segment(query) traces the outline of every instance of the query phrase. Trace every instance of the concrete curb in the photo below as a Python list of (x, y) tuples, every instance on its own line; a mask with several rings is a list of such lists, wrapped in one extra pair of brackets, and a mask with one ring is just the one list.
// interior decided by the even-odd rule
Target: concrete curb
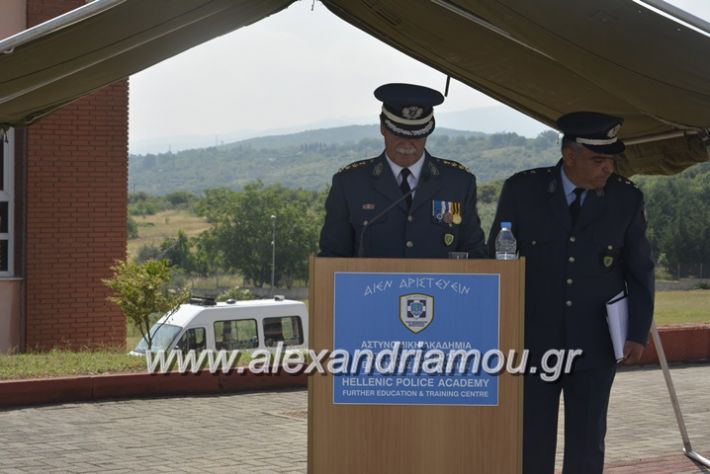
[[(302, 388), (307, 387), (307, 378), (305, 374), (292, 375), (281, 372), (267, 375), (237, 372), (212, 374), (206, 371), (196, 374), (164, 374), (130, 373), (106, 375), (0, 381), (0, 408), (55, 403), (60, 403), (120, 398), (133, 398), (226, 393)], [(667, 358), (670, 362), (688, 362), (710, 360), (710, 324), (693, 325), (665, 326), (658, 328)], [(638, 365), (659, 364), (654, 345), (650, 343)]]
[(182, 374), (174, 373), (164, 374), (132, 373), (86, 376), (21, 380), (0, 382), (0, 408), (44, 404), (89, 401), (118, 398), (133, 398), (228, 393), (248, 391), (275, 390), (306, 387), (308, 377), (304, 374), (292, 375), (281, 372), (267, 375), (237, 372), (212, 374), (206, 371), (196, 374)]
[[(697, 361), (710, 360), (710, 323), (704, 324), (682, 325), (663, 326), (658, 328), (665, 354), (669, 362), (692, 362)], [(651, 341), (639, 362), (639, 365), (659, 363), (654, 343)]]

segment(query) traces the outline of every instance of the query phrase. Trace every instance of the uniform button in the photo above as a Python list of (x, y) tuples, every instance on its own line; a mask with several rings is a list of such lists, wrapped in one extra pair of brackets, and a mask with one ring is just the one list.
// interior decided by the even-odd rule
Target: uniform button
[(413, 221), (413, 217), (412, 215), (408, 215), (407, 219), (410, 223), (411, 222)]
[(575, 242), (576, 240), (575, 236), (570, 236), (569, 241), (571, 242)]
[(575, 262), (575, 258), (573, 257), (569, 257), (568, 261), (571, 263), (574, 263)]
[(536, 245), (536, 241), (534, 239), (531, 243), (532, 245)]
[(406, 247), (411, 248), (415, 245), (414, 244), (412, 241), (407, 241), (406, 243)]
[(566, 306), (569, 307), (573, 306), (572, 305), (572, 301), (571, 300), (567, 300), (566, 302)]
[(573, 284), (573, 280), (572, 278), (568, 278), (566, 281), (567, 285), (571, 285)]
[(608, 245), (608, 250), (613, 250), (613, 246), (612, 245)]

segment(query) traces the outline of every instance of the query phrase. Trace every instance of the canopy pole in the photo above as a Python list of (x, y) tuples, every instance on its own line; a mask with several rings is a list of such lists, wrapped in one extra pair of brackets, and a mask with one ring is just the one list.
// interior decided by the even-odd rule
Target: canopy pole
[(694, 15), (663, 0), (632, 0), (632, 1), (673, 20), (686, 26), (706, 36), (710, 36), (710, 23)]
[(433, 3), (455, 14), (511, 41), (551, 60), (557, 62), (555, 59), (542, 51), (515, 38), (511, 34), (489, 22), (452, 3), (447, 0), (429, 0)]
[(655, 347), (665, 380), (676, 419), (683, 443), (683, 451), (686, 456), (695, 462), (710, 469), (710, 461), (694, 451), (692, 447), (676, 393), (663, 347), (655, 322), (653, 320), (651, 328), (651, 332)]
[(654, 135), (649, 135), (636, 138), (626, 139), (623, 140), (624, 144), (628, 146), (664, 140), (668, 139), (681, 137), (689, 135), (696, 135), (702, 132), (698, 130), (680, 130), (678, 131), (668, 132), (660, 134)]
[(13, 53), (15, 48), (29, 41), (55, 32), (90, 17), (94, 16), (125, 2), (127, 0), (96, 0), (85, 5), (20, 32), (0, 41), (0, 51), (4, 54), (9, 54)]

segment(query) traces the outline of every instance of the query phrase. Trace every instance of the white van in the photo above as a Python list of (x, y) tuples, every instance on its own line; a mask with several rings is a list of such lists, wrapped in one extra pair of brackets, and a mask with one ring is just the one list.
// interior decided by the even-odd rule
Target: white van
[[(240, 301), (230, 300), (218, 303), (208, 299), (192, 298), (188, 304), (181, 305), (177, 311), (158, 320), (151, 329), (153, 341), (151, 351), (156, 352), (177, 349), (185, 352), (193, 349), (199, 351), (206, 349), (217, 350), (250, 350), (275, 348), (280, 341), (287, 348), (308, 348), (308, 315), (306, 305), (300, 301), (287, 300), (280, 296), (271, 299)], [(135, 355), (144, 355), (148, 345), (144, 337), (130, 354)]]

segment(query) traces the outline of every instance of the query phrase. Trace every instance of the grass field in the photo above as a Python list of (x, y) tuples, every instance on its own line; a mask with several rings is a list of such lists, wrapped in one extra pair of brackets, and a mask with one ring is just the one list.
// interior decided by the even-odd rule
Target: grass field
[(710, 290), (691, 290), (687, 291), (660, 291), (656, 293), (655, 308), (655, 319), (658, 326), (673, 324), (698, 323), (710, 323)]
[(128, 240), (128, 254), (129, 260), (133, 259), (136, 255), (139, 248), (145, 245), (158, 245), (166, 238), (176, 236), (179, 230), (184, 231), (190, 238), (198, 235), (212, 226), (203, 218), (197, 216), (186, 210), (167, 210), (151, 216), (132, 216), (138, 225), (139, 238)]
[[(138, 357), (132, 357), (121, 351), (85, 352), (75, 353), (55, 350), (48, 353), (12, 355), (0, 355), (0, 380), (75, 375), (85, 375), (137, 371), (145, 370), (145, 359)], [(691, 290), (689, 291), (659, 291), (656, 295), (656, 310), (655, 317), (657, 325), (696, 323), (710, 323), (710, 290)], [(127, 330), (127, 350), (133, 349), (140, 339), (138, 331), (128, 325)]]
[(135, 372), (145, 370), (146, 365), (145, 358), (129, 356), (125, 353), (116, 351), (91, 351), (73, 352), (54, 350), (47, 353), (37, 354), (0, 355), (0, 380), (14, 379), (82, 375), (91, 375), (113, 373)]

